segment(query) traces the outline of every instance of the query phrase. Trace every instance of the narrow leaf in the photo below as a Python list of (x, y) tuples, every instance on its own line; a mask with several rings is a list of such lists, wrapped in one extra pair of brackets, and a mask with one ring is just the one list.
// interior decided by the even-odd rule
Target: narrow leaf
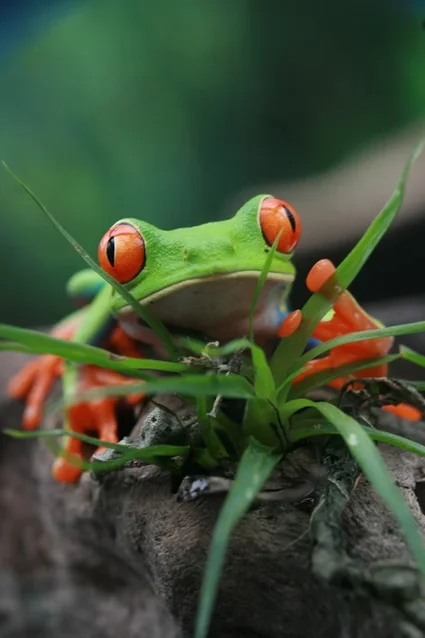
[[(305, 400), (296, 400), (291, 402), (294, 406), (294, 410), (310, 407), (318, 411), (333, 425), (344, 440), (353, 456), (360, 466), (363, 472), (377, 492), (398, 520), (407, 542), (421, 572), (425, 577), (425, 546), (417, 524), (399, 489), (396, 485), (383, 460), (379, 451), (372, 441), (371, 437), (364, 427), (355, 420), (330, 403)], [(286, 407), (290, 412), (290, 403)]]
[(200, 595), (200, 601), (196, 621), (195, 638), (206, 638), (216, 598), (219, 583), (227, 549), (233, 530), (248, 510), (260, 490), (279, 462), (281, 457), (273, 454), (270, 448), (261, 445), (251, 437), (249, 444), (242, 457), (237, 470), (234, 484), (223, 505), (213, 532), (212, 539)]
[(91, 364), (118, 371), (128, 375), (149, 379), (153, 376), (137, 372), (141, 369), (174, 372), (183, 372), (189, 369), (187, 365), (172, 362), (140, 358), (132, 358), (115, 355), (103, 349), (86, 344), (60, 339), (38, 331), (20, 328), (0, 323), (0, 338), (8, 339), (25, 347), (24, 351), (36, 354), (53, 354), (69, 360), (75, 363)]
[(421, 367), (425, 367), (425, 356), (416, 352), (410, 348), (404, 346), (400, 346), (400, 357)]
[(180, 395), (193, 397), (200, 396), (216, 396), (221, 395), (233, 398), (251, 398), (254, 394), (253, 389), (247, 380), (238, 375), (228, 375), (206, 374), (202, 375), (171, 376), (158, 378), (153, 381), (130, 383), (124, 385), (101, 387), (79, 393), (65, 400), (61, 399), (52, 404), (46, 411), (46, 415), (61, 410), (67, 406), (108, 396), (122, 396), (141, 393), (148, 395), (163, 393), (175, 393)]
[(191, 339), (184, 338), (179, 341), (179, 344), (193, 352), (199, 356), (205, 355), (213, 358), (222, 357), (245, 350), (250, 350), (251, 352), (254, 369), (254, 385), (255, 395), (259, 398), (265, 399), (273, 401), (275, 398), (275, 386), (273, 377), (271, 370), (264, 352), (260, 347), (246, 339), (240, 339), (234, 340), (222, 346), (218, 346)]
[(167, 445), (156, 445), (144, 448), (134, 448), (118, 443), (114, 443), (93, 437), (85, 434), (64, 429), (26, 431), (13, 429), (4, 429), (2, 432), (13, 438), (21, 439), (36, 438), (46, 438), (69, 437), (78, 439), (90, 445), (111, 449), (132, 459), (150, 459), (156, 456), (184, 456), (188, 454), (189, 448), (185, 446)]
[(220, 459), (228, 457), (227, 452), (214, 429), (211, 416), (207, 413), (207, 398), (205, 395), (197, 396), (196, 406), (197, 404), (197, 415), (202, 437), (205, 445), (209, 453), (213, 459)]
[(384, 364), (388, 364), (400, 358), (400, 355), (395, 354), (378, 358), (353, 362), (341, 366), (317, 373), (307, 377), (301, 382), (292, 385), (288, 398), (289, 400), (304, 396), (308, 393), (317, 388), (328, 385), (332, 381), (351, 375), (356, 372), (365, 369), (373, 368)]
[(371, 330), (355, 332), (345, 335), (336, 338), (322, 343), (301, 356), (297, 362), (297, 370), (294, 374), (296, 375), (308, 361), (314, 359), (328, 351), (339, 346), (360, 341), (369, 340), (384, 337), (393, 336), (395, 337), (410, 334), (425, 332), (425, 321), (413, 322), (409, 324), (404, 324)]
[[(421, 456), (425, 457), (425, 446), (419, 443), (398, 435), (383, 431), (377, 430), (367, 426), (362, 426), (364, 430), (374, 441), (387, 444)], [(308, 427), (296, 426), (292, 427), (288, 434), (289, 440), (294, 443), (314, 436), (336, 435), (341, 436), (336, 427), (328, 424), (321, 424), (319, 419), (316, 424)]]
[(254, 316), (256, 308), (268, 276), (271, 266), (282, 232), (281, 230), (276, 238), (266, 257), (264, 265), (254, 290), (249, 316), (249, 338), (252, 343), (254, 343)]
[(112, 277), (100, 268), (85, 250), (56, 219), (25, 183), (16, 176), (3, 160), (2, 165), (19, 186), (26, 192), (54, 226), (73, 247), (90, 267), (108, 283), (113, 288), (118, 292), (143, 320), (156, 334), (160, 339), (167, 351), (173, 359), (177, 358), (178, 354), (170, 334), (163, 324), (158, 320), (152, 316), (150, 312), (137, 301), (129, 291)]
[[(414, 149), (407, 162), (400, 180), (392, 196), (381, 212), (370, 225), (366, 232), (349, 254), (338, 267), (333, 278), (332, 294), (339, 295), (346, 290), (364, 265), (392, 223), (402, 203), (407, 179), (413, 163), (422, 151), (422, 143)], [(319, 292), (312, 295), (302, 309), (302, 322), (293, 335), (282, 340), (271, 360), (271, 368), (278, 388), (293, 370), (294, 365), (302, 354), (311, 335), (318, 323), (332, 307), (337, 297), (329, 297)]]

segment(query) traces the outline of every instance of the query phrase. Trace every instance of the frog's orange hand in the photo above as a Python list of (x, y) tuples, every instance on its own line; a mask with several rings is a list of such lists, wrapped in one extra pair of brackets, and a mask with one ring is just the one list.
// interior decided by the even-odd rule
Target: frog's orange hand
[[(328, 341), (334, 338), (351, 333), (379, 328), (380, 324), (364, 311), (348, 291), (338, 295), (336, 284), (334, 288), (325, 292), (336, 298), (333, 308), (334, 313), (331, 319), (327, 321), (321, 321), (313, 332), (313, 337), (321, 341)], [(331, 369), (335, 369), (346, 364), (382, 357), (388, 353), (392, 346), (394, 341), (392, 337), (383, 337), (334, 347), (327, 356), (308, 362), (301, 373), (294, 379), (294, 383), (298, 383), (310, 375)], [(337, 270), (329, 260), (321, 260), (315, 264), (308, 274), (306, 281), (308, 289), (314, 293), (319, 291), (323, 292), (323, 288)], [(376, 377), (387, 376), (388, 368), (387, 363), (354, 373), (349, 377), (345, 377), (334, 380), (329, 385), (339, 389), (353, 377)], [(286, 317), (279, 331), (279, 336), (287, 336), (296, 330), (302, 319), (301, 311), (295, 311)], [(410, 420), (418, 420), (421, 416), (420, 412), (411, 406), (400, 404), (396, 406), (385, 406), (385, 409)]]
[[(29, 362), (8, 382), (7, 393), (10, 397), (22, 400), (26, 402), (22, 423), (25, 430), (34, 430), (40, 425), (43, 415), (43, 407), (47, 397), (56, 379), (62, 376), (63, 370), (63, 362), (60, 357), (53, 355), (42, 355)], [(71, 340), (81, 321), (79, 314), (65, 320), (52, 329), (51, 335), (64, 340)]]
[[(56, 379), (63, 375), (63, 359), (54, 355), (43, 355), (31, 361), (10, 380), (7, 390), (9, 396), (26, 401), (23, 417), (23, 427), (27, 430), (36, 429), (43, 419), (43, 409), (48, 395)], [(102, 398), (74, 405), (67, 409), (69, 430), (81, 433), (88, 432), (97, 434), (99, 438), (111, 442), (118, 442), (115, 409), (120, 397), (115, 396)], [(84, 364), (80, 369), (79, 391), (83, 392), (91, 389), (114, 385), (124, 385), (136, 381), (112, 371)], [(108, 345), (114, 351), (126, 356), (142, 356), (133, 342), (118, 326), (108, 337)], [(58, 458), (53, 467), (54, 476), (61, 481), (75, 481), (82, 471), (63, 458)], [(80, 325), (81, 318), (79, 314), (65, 320), (52, 330), (52, 336), (70, 341)], [(82, 441), (69, 437), (66, 442), (64, 450), (82, 459)], [(127, 397), (128, 403), (136, 403), (144, 397), (142, 393)]]
[[(70, 406), (67, 410), (70, 430), (81, 433), (89, 433), (105, 441), (114, 443), (118, 443), (118, 426), (116, 418), (116, 406), (123, 398), (118, 396), (109, 396), (84, 402)], [(126, 385), (138, 380), (125, 377), (115, 372), (93, 366), (87, 365), (82, 368), (78, 388), (78, 392), (85, 392), (92, 389), (114, 385)], [(68, 458), (61, 457), (56, 460), (53, 467), (53, 475), (58, 481), (69, 482), (76, 481), (82, 472), (72, 461), (68, 454), (82, 460), (84, 442), (71, 436), (67, 439), (63, 449)], [(143, 393), (137, 393), (126, 396), (126, 401), (133, 404), (138, 402), (144, 397)]]

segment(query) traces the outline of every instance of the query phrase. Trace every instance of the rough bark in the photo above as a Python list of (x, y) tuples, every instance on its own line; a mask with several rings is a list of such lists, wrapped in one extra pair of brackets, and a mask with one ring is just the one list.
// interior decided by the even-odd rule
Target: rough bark
[[(17, 441), (1, 435), (0, 472), (0, 638), (75, 636), (111, 638), (115, 636), (165, 638), (192, 635), (200, 585), (211, 533), (224, 497), (217, 494), (186, 503), (178, 501), (168, 473), (152, 466), (130, 467), (96, 478), (86, 473), (77, 486), (56, 484), (50, 476), (51, 456), (43, 441)], [(358, 472), (346, 456), (327, 468), (330, 473), (321, 486), (312, 518), (312, 507), (298, 504), (257, 502), (238, 527), (230, 545), (210, 635), (215, 637), (312, 638), (393, 638), (425, 636), (425, 610), (419, 583), (396, 522), (363, 478), (352, 489)], [(382, 453), (423, 530), (425, 522), (416, 494), (420, 495), (425, 466), (420, 458), (382, 446)], [(0, 400), (0, 427), (19, 427), (21, 406), (3, 396)], [(22, 355), (0, 354), (0, 387), (23, 360)], [(135, 442), (140, 441), (141, 422), (146, 430), (157, 407), (150, 405), (144, 410), (131, 435)], [(289, 477), (292, 466), (281, 469)]]

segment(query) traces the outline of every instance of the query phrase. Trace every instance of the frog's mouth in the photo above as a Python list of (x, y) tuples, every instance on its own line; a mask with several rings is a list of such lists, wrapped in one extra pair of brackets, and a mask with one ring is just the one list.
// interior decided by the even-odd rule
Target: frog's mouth
[[(150, 311), (153, 316), (165, 324), (172, 333), (181, 335), (196, 334), (224, 343), (249, 334), (249, 318), (254, 292), (260, 275), (259, 271), (246, 271), (229, 274), (223, 274), (194, 279), (172, 285), (143, 299), (140, 303)], [(254, 331), (258, 344), (273, 337), (277, 332), (282, 305), (290, 285), (294, 278), (294, 274), (269, 273), (254, 312)], [(157, 338), (131, 307), (126, 306), (117, 311), (117, 318), (128, 334), (137, 340), (156, 345)]]

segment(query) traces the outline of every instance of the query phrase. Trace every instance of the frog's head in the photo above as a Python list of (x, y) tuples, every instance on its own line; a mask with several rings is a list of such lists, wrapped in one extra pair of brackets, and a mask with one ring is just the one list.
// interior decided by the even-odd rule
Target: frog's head
[[(295, 210), (287, 203), (267, 195), (259, 195), (247, 202), (231, 219), (187, 228), (164, 231), (137, 219), (122, 219), (112, 226), (100, 242), (98, 256), (101, 267), (129, 290), (137, 300), (172, 330), (182, 333), (199, 333), (222, 342), (248, 334), (249, 313), (255, 288), (269, 250), (279, 235), (279, 241), (255, 312), (254, 329), (260, 342), (276, 332), (280, 309), (295, 275), (292, 256), (301, 234), (301, 222)], [(127, 332), (136, 338), (146, 341), (146, 327), (115, 290), (112, 294), (112, 308)]]

